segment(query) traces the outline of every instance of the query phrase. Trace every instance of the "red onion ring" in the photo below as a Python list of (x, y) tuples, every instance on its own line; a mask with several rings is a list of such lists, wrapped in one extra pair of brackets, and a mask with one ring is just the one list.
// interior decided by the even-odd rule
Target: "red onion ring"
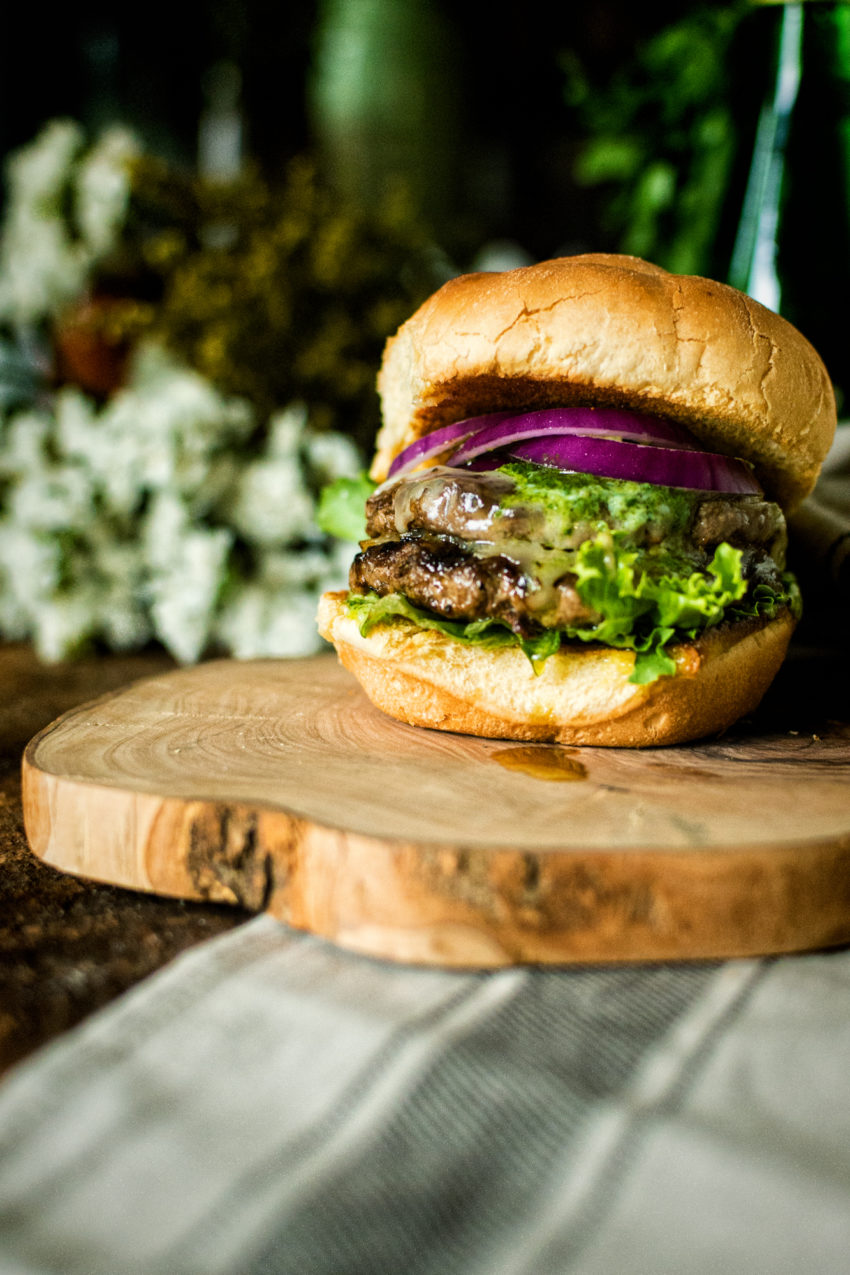
[(466, 465), (477, 470), (496, 468), (509, 457), (570, 471), (666, 486), (744, 494), (761, 494), (761, 488), (748, 465), (737, 459), (700, 450), (686, 429), (660, 418), (618, 409), (582, 407), (547, 409), (523, 413), (493, 413), (446, 425), (415, 441), (395, 457), (388, 471), (388, 480), (402, 477), (424, 462), (443, 455), (446, 463), (458, 467)]
[(605, 434), (613, 437), (663, 443), (676, 447), (693, 447), (693, 439), (682, 427), (658, 418), (625, 410), (606, 408), (579, 407), (547, 409), (523, 413), (501, 412), (466, 419), (437, 429), (416, 440), (395, 457), (388, 471), (388, 478), (400, 477), (420, 464), (454, 448), (447, 457), (447, 463), (459, 465), (475, 456), (519, 440), (546, 434)]
[(444, 452), (454, 444), (461, 443), (471, 435), (480, 431), (489, 425), (513, 417), (513, 413), (496, 413), (466, 420), (447, 425), (430, 432), (417, 440), (401, 451), (393, 460), (388, 471), (388, 477), (401, 477), (419, 464)]
[[(507, 449), (508, 456), (550, 467), (657, 485), (738, 494), (761, 494), (761, 488), (746, 462), (715, 453), (638, 444), (614, 440), (575, 436), (552, 436), (528, 440)], [(493, 467), (501, 463), (495, 457)]]

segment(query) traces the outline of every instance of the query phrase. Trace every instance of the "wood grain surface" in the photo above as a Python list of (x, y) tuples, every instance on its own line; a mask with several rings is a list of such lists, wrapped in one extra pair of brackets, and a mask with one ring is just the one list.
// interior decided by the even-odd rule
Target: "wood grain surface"
[(529, 962), (556, 963), (708, 958), (790, 951), (846, 943), (850, 936), (850, 734), (838, 721), (819, 735), (745, 730), (696, 746), (648, 750), (524, 746), (409, 728), (378, 713), (331, 655), (299, 661), (218, 661), (154, 677), (71, 711), (32, 740), (23, 759), (24, 817), (29, 844), (39, 857), (65, 872), (175, 897), (230, 902), (274, 915), (360, 952), (406, 961), (473, 967)]

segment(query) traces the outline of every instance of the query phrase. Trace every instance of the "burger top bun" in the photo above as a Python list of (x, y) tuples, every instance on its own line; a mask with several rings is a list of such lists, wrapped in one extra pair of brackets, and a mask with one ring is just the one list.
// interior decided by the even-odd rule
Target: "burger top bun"
[(811, 491), (836, 429), (836, 407), (830, 379), (817, 352), (792, 324), (730, 286), (695, 276), (673, 274), (637, 258), (622, 255), (588, 254), (556, 259), (508, 271), (467, 274), (450, 280), (423, 304), (387, 343), (378, 382), (383, 420), (371, 473), (382, 482), (395, 455), (417, 438), (442, 425), (491, 411), (591, 404), (625, 407), (674, 419), (686, 425), (705, 448), (750, 460), (767, 494), (790, 511)]

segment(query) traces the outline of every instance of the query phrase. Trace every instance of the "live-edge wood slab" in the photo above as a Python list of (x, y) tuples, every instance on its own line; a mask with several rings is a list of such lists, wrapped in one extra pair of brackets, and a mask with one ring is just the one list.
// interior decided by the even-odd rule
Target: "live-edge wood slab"
[(377, 712), (332, 655), (299, 660), (215, 661), (153, 677), (71, 711), (30, 741), (23, 764), (25, 826), (32, 851), (58, 869), (114, 884), (183, 898), (235, 902), (373, 956), (456, 967), (711, 958), (784, 952), (843, 944), (850, 940), (850, 745), (846, 728), (827, 738), (774, 733), (654, 750), (531, 747), (407, 727)]

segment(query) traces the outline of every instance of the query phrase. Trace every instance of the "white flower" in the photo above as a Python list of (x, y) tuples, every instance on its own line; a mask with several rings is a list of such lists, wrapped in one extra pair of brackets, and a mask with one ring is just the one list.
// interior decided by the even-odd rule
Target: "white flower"
[(159, 347), (148, 343), (141, 348), (133, 364), (128, 384), (96, 414), (80, 392), (68, 389), (56, 397), (57, 437), (68, 454), (84, 459), (97, 476), (106, 508), (119, 516), (128, 517), (141, 506), (147, 492), (171, 490), (189, 501), (196, 517), (205, 514), (226, 494), (238, 475), (233, 448), (254, 429), (257, 421), (248, 402), (223, 396), (204, 378), (172, 360)]
[(258, 583), (244, 584), (228, 599), (217, 621), (216, 636), (237, 658), (297, 657), (316, 653), (322, 646), (316, 627), (315, 617), (317, 596), (315, 590), (298, 590), (271, 594)]
[(266, 550), (261, 557), (257, 573), (258, 581), (269, 594), (295, 589), (321, 587), (333, 572), (333, 566), (326, 549), (316, 546), (296, 550)]
[(238, 658), (278, 657), (283, 658), (311, 655), (325, 648), (318, 634), (315, 618), (319, 595), (326, 590), (346, 587), (351, 547), (335, 544), (328, 551), (324, 546), (263, 552), (255, 577), (230, 589), (215, 626), (215, 637)]
[(144, 561), (137, 539), (121, 539), (113, 526), (99, 518), (93, 522), (72, 569), (97, 585), (95, 604), (96, 616), (95, 631), (103, 636), (112, 649), (136, 649), (152, 637), (152, 625), (147, 610), (147, 598)]
[(71, 119), (56, 119), (47, 123), (33, 142), (21, 148), (12, 155), (8, 164), (8, 180), (12, 195), (19, 206), (43, 213), (57, 211), (57, 205), (68, 181), (72, 166), (84, 144), (85, 136), (81, 126)]
[(85, 642), (95, 635), (96, 625), (96, 591), (91, 584), (82, 584), (73, 590), (59, 592), (41, 602), (34, 615), (34, 641), (37, 652), (46, 661), (54, 661), (69, 657)]
[(128, 161), (140, 148), (130, 131), (117, 127), (106, 130), (86, 154), (83, 130), (73, 121), (57, 120), (50, 122), (31, 144), (14, 153), (7, 166), (9, 198), (0, 245), (0, 315), (18, 326), (37, 323), (56, 314), (83, 293), (94, 265), (113, 249), (125, 219), (130, 190)]
[(42, 659), (50, 661), (66, 658), (96, 630), (97, 622), (94, 602), (95, 586), (89, 579), (65, 581), (66, 565), (58, 539), (25, 531), (4, 522), (0, 524), (0, 625), (5, 638), (29, 638)]
[(334, 540), (330, 549), (328, 571), (326, 577), (325, 587), (331, 589), (340, 589), (348, 587), (349, 570), (352, 562), (352, 547), (349, 541)]
[(124, 127), (112, 127), (105, 131), (79, 165), (75, 182), (75, 215), (78, 228), (92, 258), (101, 258), (113, 249), (125, 218), (130, 194), (130, 161), (140, 154), (140, 146), (134, 134)]
[(52, 426), (50, 414), (41, 411), (27, 410), (12, 414), (4, 426), (0, 427), (0, 477), (13, 478), (38, 470), (46, 463), (46, 447)]
[(296, 402), (277, 412), (270, 419), (268, 425), (268, 436), (265, 455), (276, 458), (293, 458), (297, 455), (307, 428), (308, 416), (306, 405)]
[(76, 296), (84, 284), (89, 262), (82, 244), (73, 241), (66, 223), (63, 202), (73, 164), (83, 144), (83, 131), (71, 121), (52, 121), (32, 144), (15, 153), (7, 165), (9, 200), (0, 247), (0, 316), (20, 325), (38, 321)]
[(105, 455), (105, 433), (96, 403), (81, 391), (72, 387), (66, 387), (56, 394), (53, 404), (53, 425), (54, 441), (64, 458), (86, 466), (98, 480), (105, 465), (108, 469), (108, 459)]
[(138, 597), (128, 596), (127, 592), (107, 593), (100, 603), (100, 619), (97, 631), (112, 650), (121, 651), (137, 650), (148, 642), (153, 636), (153, 629), (145, 610), (139, 603)]
[(314, 501), (305, 486), (304, 476), (297, 464), (288, 458), (256, 461), (246, 467), (238, 482), (233, 503), (226, 509), (231, 523), (247, 541), (259, 545), (278, 545), (315, 535), (315, 512)]
[(30, 474), (15, 486), (8, 501), (10, 515), (20, 526), (38, 531), (60, 533), (86, 528), (94, 516), (94, 493), (90, 477), (81, 467), (56, 465)]
[(345, 477), (356, 477), (363, 468), (363, 461), (359, 450), (351, 438), (333, 431), (319, 433), (309, 432), (305, 437), (305, 454), (310, 467), (320, 485)]
[(146, 562), (155, 570), (167, 571), (173, 557), (177, 541), (189, 524), (188, 512), (178, 497), (171, 493), (159, 493), (152, 501), (146, 517), (142, 525), (143, 549)]
[(338, 477), (356, 475), (362, 468), (362, 457), (351, 439), (337, 433), (317, 433), (308, 429), (306, 408), (301, 404), (294, 404), (273, 417), (269, 424), (268, 440), (263, 456), (246, 467), (235, 488), (232, 500), (225, 510), (229, 519), (244, 538), (255, 546), (272, 547), (317, 539), (315, 502), (310, 490), (311, 484), (319, 486)]
[(89, 266), (87, 257), (81, 245), (70, 240), (63, 225), (57, 221), (33, 218), (13, 220), (0, 248), (0, 316), (19, 326), (40, 321), (45, 316), (56, 312), (80, 294), (84, 286)]
[(19, 526), (8, 517), (0, 520), (0, 581), (5, 580), (5, 588), (1, 589), (11, 597), (14, 607), (32, 616), (58, 589), (62, 578), (63, 556), (59, 541), (54, 537), (35, 534), (30, 530)]
[(227, 528), (210, 529), (194, 525), (187, 510), (174, 495), (163, 492), (154, 500), (143, 529), (144, 548), (150, 571), (147, 585), (155, 634), (178, 661), (189, 662), (197, 660), (209, 644), (214, 612), (223, 583), (233, 536)]

